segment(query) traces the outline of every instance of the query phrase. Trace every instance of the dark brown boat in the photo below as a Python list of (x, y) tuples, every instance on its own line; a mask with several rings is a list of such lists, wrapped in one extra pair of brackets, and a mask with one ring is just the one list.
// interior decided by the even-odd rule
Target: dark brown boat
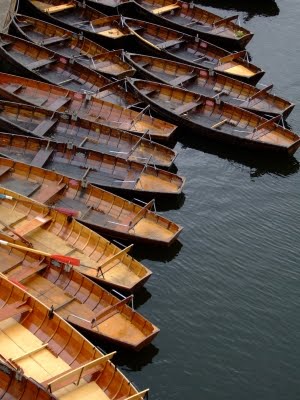
[[(126, 131), (143, 137), (157, 140), (161, 142), (165, 142), (170, 140), (174, 134), (176, 126), (148, 115), (149, 107), (139, 112), (121, 107), (85, 94), (69, 90), (42, 82), (20, 77), (13, 75), (0, 73), (0, 97), (4, 98), (11, 101), (36, 106), (41, 106), (53, 112), (56, 111), (70, 114), (75, 121), (77, 117), (99, 123), (104, 126)], [(138, 143), (131, 137), (134, 144)]]
[[(144, 399), (148, 389), (139, 393), (135, 387), (116, 367), (110, 360), (114, 357), (115, 352), (105, 355), (51, 309), (42, 304), (39, 300), (27, 293), (20, 285), (12, 282), (2, 275), (0, 279), (0, 301), (1, 305), (0, 314), (0, 343), (2, 355), (13, 368), (17, 369), (18, 377), (22, 378), (24, 374), (40, 384), (57, 399), (64, 400), (100, 399), (107, 400), (140, 400)], [(46, 396), (42, 400), (50, 398)]]
[[(239, 15), (228, 16), (224, 18), (201, 8), (193, 2), (187, 2), (179, 0), (135, 0), (129, 10), (131, 16), (135, 17), (137, 13), (141, 15), (141, 19), (145, 20), (179, 31), (183, 32), (192, 36), (197, 36), (202, 39), (223, 48), (234, 49), (243, 49), (253, 37), (253, 33), (236, 23), (239, 19)], [(96, 0), (90, 0), (89, 2), (92, 6), (99, 2)]]
[(25, 39), (34, 43), (45, 47), (69, 59), (74, 60), (101, 74), (118, 79), (133, 75), (135, 71), (133, 67), (124, 61), (122, 50), (109, 51), (105, 48), (94, 42), (70, 31), (55, 25), (28, 16), (18, 15), (14, 17), (10, 26), (12, 32)]
[(6, 64), (1, 67), (6, 69), (8, 63), (13, 70), (17, 70), (21, 75), (25, 75), (30, 78), (54, 84), (74, 91), (88, 94), (115, 104), (127, 107), (136, 104), (137, 100), (135, 96), (127, 91), (117, 82), (113, 82), (109, 79), (86, 67), (72, 60), (66, 58), (58, 54), (43, 47), (11, 35), (0, 34), (0, 56), (5, 60)]
[(192, 93), (186, 90), (159, 83), (147, 81), (137, 80), (130, 78), (130, 83), (140, 96), (150, 103), (153, 108), (163, 116), (170, 119), (183, 126), (187, 132), (192, 131), (194, 136), (205, 137), (211, 140), (215, 140), (226, 143), (233, 146), (244, 146), (254, 150), (260, 150), (284, 154), (293, 154), (300, 147), (300, 137), (296, 134), (276, 124), (281, 116), (274, 117), (271, 121), (245, 110), (199, 94)]
[[(0, 152), (3, 156), (12, 158), (25, 163), (47, 169), (53, 170), (77, 180), (81, 180), (84, 186), (87, 182), (106, 189), (128, 194), (138, 194), (141, 196), (176, 196), (181, 193), (185, 179), (179, 176), (164, 170), (161, 170), (151, 166), (129, 161), (112, 156), (89, 150), (61, 143), (56, 143), (49, 140), (6, 134), (0, 134)], [(10, 128), (12, 132), (18, 121), (6, 120), (6, 129)], [(9, 113), (11, 108), (7, 105), (4, 112)], [(15, 114), (10, 115), (14, 118), (19, 117)], [(26, 121), (27, 116), (24, 116)], [(2, 117), (3, 111), (0, 115)]]
[[(151, 275), (151, 271), (142, 264), (127, 254), (133, 246), (128, 246), (122, 250), (118, 247), (87, 227), (81, 224), (65, 212), (49, 207), (29, 198), (7, 189), (0, 187), (0, 224), (2, 233), (16, 240), (21, 240), (28, 252), (52, 258), (56, 261), (70, 264), (75, 266), (76, 270), (89, 277), (98, 284), (126, 292), (133, 292), (142, 287)], [(45, 188), (39, 195), (44, 196), (56, 196), (52, 189), (60, 190), (60, 185), (50, 189)], [(38, 185), (31, 184), (31, 190), (34, 191), (34, 185), (38, 190)]]
[(73, 0), (24, 0), (21, 5), (21, 9), (24, 13), (63, 27), (83, 35), (88, 38), (108, 48), (120, 49), (125, 47), (131, 35), (129, 31), (121, 22), (121, 17), (118, 15), (112, 16), (108, 16), (86, 5), (86, 3)]
[(285, 120), (294, 108), (294, 104), (280, 97), (268, 92), (272, 89), (273, 85), (266, 86), (259, 88), (255, 87), (215, 72), (210, 74), (208, 70), (191, 66), (173, 61), (144, 55), (125, 53), (126, 59), (137, 69), (144, 79), (148, 79), (157, 81), (177, 87), (181, 87), (194, 93), (218, 99), (230, 104), (240, 107), (263, 116), (272, 117), (280, 114)]
[[(0, 185), (4, 188), (9, 189), (71, 215), (85, 225), (102, 234), (132, 242), (139, 242), (143, 244), (169, 246), (177, 239), (182, 230), (181, 226), (154, 212), (150, 211), (153, 205), (153, 200), (143, 207), (104, 190), (91, 185), (82, 185), (80, 181), (69, 178), (56, 172), (43, 169), (6, 158), (0, 157)], [(41, 195), (44, 191), (45, 195)]]
[[(26, 291), (38, 299), (49, 308), (53, 307), (55, 312), (84, 334), (87, 334), (97, 340), (109, 342), (115, 345), (138, 351), (148, 345), (158, 333), (159, 329), (139, 313), (134, 310), (127, 304), (133, 302), (133, 295), (120, 300), (116, 297), (68, 265), (57, 262), (48, 257), (41, 256), (22, 249), (23, 246), (0, 233), (0, 244), (1, 240), (9, 244), (0, 245), (0, 254), (2, 261), (1, 272), (16, 282), (21, 282)], [(11, 247), (17, 244), (17, 248)]]
[(245, 82), (254, 85), (263, 77), (264, 71), (260, 68), (250, 63), (248, 59), (248, 54), (245, 50), (235, 53), (231, 53), (223, 49), (209, 43), (199, 38), (195, 37), (158, 25), (134, 19), (123, 18), (124, 23), (128, 28), (136, 37), (139, 43), (147, 52), (159, 57), (172, 59), (181, 62), (188, 63), (197, 67), (202, 67)]
[(19, 369), (8, 360), (0, 355), (0, 395), (2, 399), (13, 400), (58, 400), (55, 396), (46, 390), (47, 389), (33, 379), (25, 376), (21, 373)]
[[(44, 124), (48, 120), (48, 128), (45, 126), (43, 130), (31, 130), (29, 126), (23, 127), (19, 130), (14, 132), (37, 137), (49, 138), (54, 141), (65, 143), (73, 144), (79, 147), (90, 149), (106, 154), (116, 155), (130, 161), (137, 161), (143, 163), (148, 163), (164, 167), (170, 167), (175, 159), (177, 153), (169, 148), (146, 139), (137, 136), (127, 132), (105, 126), (100, 123), (93, 122), (69, 115), (56, 112), (53, 109), (55, 105), (60, 105), (66, 102), (66, 97), (51, 96), (51, 92), (42, 90), (44, 84), (34, 81), (30, 81), (34, 86), (26, 86), (28, 80), (23, 78), (0, 73), (0, 96), (18, 103), (31, 101), (34, 104), (39, 103), (42, 99), (47, 110), (31, 105), (21, 105), (17, 106), (21, 112), (25, 112), (33, 117), (31, 123)], [(13, 90), (17, 88), (20, 89), (15, 92)]]

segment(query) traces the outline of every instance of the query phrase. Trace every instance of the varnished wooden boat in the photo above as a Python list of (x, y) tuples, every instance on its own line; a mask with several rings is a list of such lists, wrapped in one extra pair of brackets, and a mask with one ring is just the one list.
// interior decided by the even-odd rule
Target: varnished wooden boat
[(150, 81), (136, 80), (130, 78), (131, 86), (159, 112), (165, 117), (173, 120), (180, 125), (184, 126), (187, 132), (190, 130), (195, 135), (208, 137), (206, 138), (216, 140), (236, 146), (237, 145), (248, 147), (254, 150), (261, 150), (286, 154), (292, 154), (300, 147), (300, 137), (296, 134), (276, 124), (280, 117), (280, 115), (269, 120), (247, 111), (222, 102), (215, 99), (192, 93), (183, 89)]
[[(38, 81), (20, 77), (13, 75), (0, 73), (0, 97), (14, 102), (23, 103), (35, 106), (41, 106), (53, 112), (56, 111), (70, 114), (75, 121), (77, 117), (99, 123), (104, 126), (126, 131), (141, 136), (163, 142), (169, 141), (175, 133), (176, 126), (148, 115), (149, 107), (139, 112), (121, 107), (94, 97)], [(138, 144), (131, 135), (132, 145)], [(144, 142), (148, 152), (150, 147)], [(157, 160), (158, 165), (163, 165), (159, 161)], [(142, 150), (139, 145), (138, 152)], [(166, 153), (172, 154), (168, 150)]]
[(127, 28), (123, 26), (119, 15), (112, 16), (108, 16), (86, 5), (86, 3), (73, 0), (24, 0), (21, 5), (21, 10), (26, 14), (34, 15), (38, 18), (71, 30), (78, 33), (82, 33), (86, 37), (108, 48), (124, 48), (131, 37), (131, 33)]
[[(129, 161), (108, 155), (104, 155), (98, 152), (81, 148), (77, 148), (64, 143), (56, 143), (49, 140), (33, 138), (25, 136), (19, 136), (0, 134), (0, 153), (5, 156), (33, 165), (43, 168), (57, 171), (62, 174), (81, 181), (84, 185), (88, 182), (95, 185), (114, 191), (143, 196), (175, 196), (181, 194), (185, 179), (179, 176), (166, 171), (151, 166)], [(13, 131), (16, 124), (11, 124), (6, 119), (6, 129)]]
[[(20, 245), (9, 238), (8, 245), (0, 245), (0, 252), (2, 261), (1, 272), (14, 281), (21, 282), (28, 292), (38, 299), (49, 308), (53, 307), (55, 312), (84, 334), (88, 335), (96, 340), (105, 341), (132, 350), (139, 351), (150, 343), (158, 333), (159, 329), (143, 316), (128, 305), (133, 299), (132, 295), (121, 300), (116, 297), (74, 269), (65, 264), (58, 263), (50, 258), (31, 253), (25, 249), (10, 247), (9, 243)], [(0, 233), (0, 240), (7, 241), (7, 236)]]
[[(67, 209), (66, 213), (71, 212), (78, 221), (100, 233), (113, 237), (146, 244), (165, 246), (171, 245), (180, 234), (182, 227), (162, 216), (150, 211), (153, 201), (143, 207), (124, 199), (104, 190), (91, 185), (82, 185), (80, 181), (69, 178), (56, 172), (43, 169), (6, 158), (0, 157), (0, 185), (4, 188), (9, 189), (44, 203), (59, 210)], [(49, 191), (50, 196), (42, 197), (40, 193)], [(39, 190), (32, 190), (37, 186)], [(52, 191), (56, 196), (51, 196)]]
[[(132, 292), (144, 285), (151, 275), (151, 271), (127, 254), (131, 246), (121, 250), (98, 234), (78, 222), (67, 214), (37, 202), (33, 200), (9, 190), (0, 187), (0, 224), (2, 232), (10, 236), (14, 239), (21, 239), (27, 247), (51, 254), (59, 254), (63, 256), (69, 256), (80, 260), (80, 264), (76, 269), (100, 284), (126, 291)], [(50, 191), (46, 189), (40, 195), (55, 197), (55, 190), (59, 192), (61, 186), (57, 186)], [(38, 188), (38, 184), (31, 184), (31, 189)], [(6, 200), (7, 196), (11, 196), (13, 200)]]
[(226, 77), (216, 72), (212, 73), (205, 69), (191, 66), (173, 61), (144, 55), (125, 53), (126, 58), (139, 72), (145, 79), (155, 80), (172, 86), (181, 87), (198, 94), (216, 98), (228, 103), (245, 109), (263, 116), (272, 117), (279, 115), (286, 119), (294, 108), (294, 104), (284, 99), (268, 92), (272, 89), (273, 85), (263, 87), (260, 89), (229, 77)]
[(81, 35), (75, 34), (68, 30), (41, 20), (22, 15), (16, 15), (13, 19), (10, 27), (13, 33), (37, 44), (45, 47), (67, 58), (78, 62), (97, 72), (117, 79), (121, 79), (127, 76), (133, 76), (135, 69), (123, 60), (122, 50), (109, 51), (105, 48)]
[(52, 310), (47, 307), (34, 297), (30, 295), (19, 286), (1, 275), (0, 280), (0, 343), (2, 356), (8, 360), (9, 364), (17, 369), (20, 377), (24, 374), (38, 382), (58, 399), (65, 400), (94, 399), (113, 400), (142, 400), (148, 390), (138, 393), (137, 390), (115, 366), (110, 360), (116, 352), (105, 355)]
[[(136, 0), (131, 4), (135, 4), (131, 8), (136, 12), (141, 15), (141, 19), (145, 19), (151, 22), (180, 31), (193, 36), (197, 36), (206, 41), (214, 44), (223, 48), (234, 49), (243, 49), (253, 37), (253, 33), (236, 23), (239, 17), (238, 15), (229, 16), (224, 18), (201, 8), (193, 2), (187, 2), (179, 0)], [(89, 4), (97, 3), (97, 0), (90, 0)], [(130, 15), (134, 16), (131, 11)]]
[(21, 74), (33, 79), (42, 80), (77, 92), (86, 93), (90, 96), (92, 95), (96, 97), (125, 107), (136, 104), (137, 100), (135, 96), (127, 91), (117, 82), (113, 82), (109, 79), (82, 65), (73, 60), (67, 59), (52, 51), (28, 41), (16, 37), (11, 35), (0, 34), (0, 56), (6, 60), (6, 64), (1, 67), (1, 69), (6, 68), (8, 63), (14, 70), (17, 70)]
[(33, 379), (27, 377), (20, 373), (16, 367), (10, 361), (5, 359), (4, 357), (0, 356), (0, 395), (2, 399), (13, 400), (58, 400), (54, 395), (47, 391), (47, 389)]
[(223, 74), (254, 85), (261, 79), (264, 74), (263, 70), (248, 61), (248, 54), (245, 50), (235, 53), (231, 53), (223, 49), (209, 43), (199, 38), (188, 35), (162, 26), (134, 19), (123, 18), (124, 23), (135, 36), (141, 46), (153, 55), (163, 58), (169, 58), (181, 62), (188, 63), (197, 67), (200, 67), (215, 71)]
[[(26, 86), (26, 79), (9, 75), (0, 74), (0, 96), (19, 103), (23, 99), (35, 103), (43, 99), (48, 110), (30, 105), (15, 105), (11, 104), (11, 108), (10, 112), (17, 113), (19, 112), (27, 114), (27, 118), (31, 125), (21, 126), (19, 130), (16, 128), (15, 133), (24, 134), (37, 137), (48, 138), (54, 141), (71, 144), (87, 149), (91, 149), (106, 154), (116, 155), (127, 160), (153, 164), (159, 166), (167, 167), (171, 166), (176, 156), (176, 152), (164, 146), (124, 131), (108, 127), (97, 122), (93, 122), (69, 115), (54, 112), (52, 105), (65, 103), (66, 97), (50, 96), (48, 90), (45, 97), (43, 90), (35, 89), (44, 84), (33, 82), (34, 86), (30, 87)], [(21, 88), (16, 94), (11, 92), (16, 88)], [(16, 125), (22, 124), (20, 118)], [(0, 106), (8, 103), (0, 102)], [(48, 96), (49, 102), (47, 102), (47, 94)]]

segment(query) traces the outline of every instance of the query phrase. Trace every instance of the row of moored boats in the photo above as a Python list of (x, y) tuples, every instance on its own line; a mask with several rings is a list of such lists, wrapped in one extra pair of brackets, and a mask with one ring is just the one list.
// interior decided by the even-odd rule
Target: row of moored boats
[[(2, 59), (0, 77), (0, 250), (2, 260), (0, 275), (0, 392), (11, 399), (71, 399), (142, 400), (148, 396), (148, 389), (139, 391), (111, 362), (115, 352), (107, 354), (87, 340), (84, 335), (99, 342), (138, 351), (149, 345), (159, 332), (159, 328), (133, 308), (133, 294), (141, 288), (151, 276), (151, 270), (128, 254), (134, 244), (168, 247), (178, 240), (183, 227), (155, 212), (155, 199), (162, 197), (173, 199), (182, 194), (185, 178), (170, 172), (177, 155), (174, 149), (178, 128), (184, 128), (184, 135), (237, 148), (241, 146), (271, 154), (293, 154), (300, 145), (299, 136), (286, 128), (284, 122), (295, 105), (271, 92), (272, 86), (255, 86), (264, 74), (263, 70), (250, 62), (250, 56), (244, 48), (254, 35), (238, 24), (237, 15), (223, 18), (202, 9), (192, 3), (168, 0), (91, 0), (80, 2), (73, 0), (23, 0), (12, 19), (8, 33), (0, 33), (0, 55)], [(114, 245), (111, 238), (124, 240), (128, 246)]]

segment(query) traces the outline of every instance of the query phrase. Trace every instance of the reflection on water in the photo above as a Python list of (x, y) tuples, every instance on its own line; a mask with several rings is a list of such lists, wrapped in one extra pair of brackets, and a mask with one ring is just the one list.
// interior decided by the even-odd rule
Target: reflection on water
[(178, 255), (182, 247), (182, 243), (177, 239), (170, 247), (154, 246), (147, 246), (149, 247), (141, 246), (134, 246), (132, 253), (131, 253), (134, 258), (140, 261), (144, 259), (151, 260), (151, 261), (170, 262)]
[(279, 14), (280, 10), (275, 0), (248, 0), (250, 1), (242, 0), (226, 0), (222, 1), (218, 0), (196, 0), (195, 3), (201, 6), (213, 7), (226, 10), (233, 10), (246, 13), (245, 21), (249, 20), (257, 15), (261, 16), (270, 17), (275, 16)]
[(282, 156), (274, 154), (265, 154), (245, 149), (233, 149), (220, 144), (210, 143), (205, 143), (205, 140), (201, 141), (200, 138), (186, 137), (181, 136), (180, 141), (184, 147), (195, 149), (203, 152), (215, 155), (222, 159), (226, 159), (230, 162), (237, 163), (250, 168), (250, 177), (260, 177), (266, 174), (271, 174), (286, 177), (296, 173), (299, 171), (299, 161), (293, 156)]
[[(122, 367), (122, 371), (140, 371), (147, 365), (152, 362), (153, 358), (159, 353), (159, 349), (151, 343), (150, 345), (138, 352), (134, 352), (125, 350), (119, 350), (114, 358), (114, 362), (117, 366)], [(113, 352), (113, 348), (109, 350)]]

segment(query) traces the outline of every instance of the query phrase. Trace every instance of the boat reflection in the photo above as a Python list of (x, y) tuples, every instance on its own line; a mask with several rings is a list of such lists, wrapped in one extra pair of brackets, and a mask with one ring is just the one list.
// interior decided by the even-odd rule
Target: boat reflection
[[(126, 374), (126, 371), (140, 371), (146, 366), (152, 362), (154, 358), (159, 352), (159, 348), (152, 344), (151, 344), (138, 352), (134, 352), (123, 349), (119, 349), (113, 360), (114, 364), (121, 368)], [(104, 348), (105, 352), (109, 353), (109, 352), (113, 351), (113, 347), (108, 346)]]
[(250, 150), (237, 148), (233, 149), (225, 146), (223, 144), (211, 143), (206, 143), (199, 140), (199, 138), (196, 139), (184, 137), (182, 134), (180, 141), (184, 147), (190, 148), (214, 155), (218, 156), (219, 158), (226, 159), (232, 163), (236, 163), (249, 168), (249, 173), (251, 178), (257, 178), (267, 174), (271, 174), (283, 177), (286, 177), (296, 173), (299, 171), (299, 161), (293, 156), (282, 156), (274, 154), (268, 155), (261, 153), (254, 152)]
[(150, 247), (142, 246), (134, 246), (131, 253), (134, 258), (140, 261), (147, 260), (153, 261), (164, 262), (163, 263), (172, 261), (179, 253), (183, 245), (178, 238), (170, 247), (154, 246), (148, 246)]
[(256, 16), (260, 16), (271, 17), (279, 15), (280, 10), (275, 0), (252, 0), (248, 1), (234, 0), (222, 0), (224, 1), (216, 0), (196, 0), (195, 3), (200, 6), (204, 6), (217, 8), (225, 10), (230, 10), (247, 13), (243, 20), (247, 21)]

